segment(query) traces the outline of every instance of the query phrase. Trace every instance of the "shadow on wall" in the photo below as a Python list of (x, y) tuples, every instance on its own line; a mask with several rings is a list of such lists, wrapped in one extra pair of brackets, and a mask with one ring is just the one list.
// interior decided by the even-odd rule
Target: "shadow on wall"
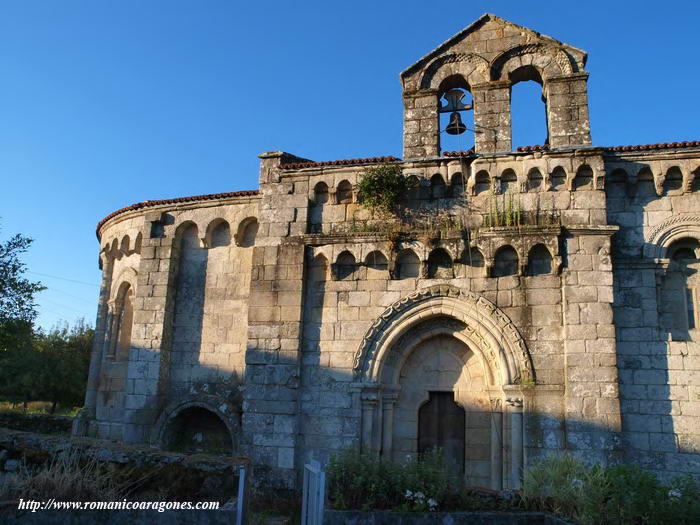
[[(613, 237), (613, 308), (616, 331), (622, 419), (622, 436), (626, 451), (626, 459), (660, 473), (665, 479), (674, 471), (700, 473), (700, 396), (697, 318), (700, 262), (700, 227), (695, 220), (684, 220), (683, 211), (692, 211), (692, 195), (679, 193), (681, 180), (670, 171), (662, 188), (658, 188), (651, 170), (642, 167), (632, 183), (623, 170), (616, 170), (609, 176), (606, 188), (608, 223), (620, 225), (620, 231)], [(645, 225), (650, 218), (659, 224), (653, 228)]]

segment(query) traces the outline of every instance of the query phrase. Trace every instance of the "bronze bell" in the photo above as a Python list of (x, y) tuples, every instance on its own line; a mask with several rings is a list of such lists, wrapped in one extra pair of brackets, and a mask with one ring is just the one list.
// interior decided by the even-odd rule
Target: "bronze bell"
[(449, 134), (454, 135), (458, 135), (463, 133), (466, 131), (466, 127), (461, 120), (460, 113), (456, 111), (451, 113), (450, 121), (446, 127), (445, 131)]

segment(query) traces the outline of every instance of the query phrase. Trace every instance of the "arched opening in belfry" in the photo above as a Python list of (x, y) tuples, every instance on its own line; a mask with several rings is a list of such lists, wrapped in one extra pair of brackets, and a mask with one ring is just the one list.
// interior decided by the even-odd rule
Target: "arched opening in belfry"
[(448, 77), (441, 82), (439, 89), (439, 114), (440, 148), (441, 153), (449, 151), (466, 151), (474, 147), (474, 121), (472, 108), (473, 100), (467, 81), (460, 75), (456, 74)]
[(219, 416), (210, 410), (199, 406), (193, 406), (182, 410), (168, 423), (164, 439), (164, 445), (167, 450), (185, 453), (204, 453), (222, 455), (229, 455), (233, 453), (232, 437), (227, 426)]
[(549, 142), (547, 121), (546, 100), (543, 93), (542, 79), (537, 69), (531, 66), (524, 66), (513, 71), (509, 76), (511, 83), (511, 121), (512, 147), (514, 151), (518, 146), (545, 145)]

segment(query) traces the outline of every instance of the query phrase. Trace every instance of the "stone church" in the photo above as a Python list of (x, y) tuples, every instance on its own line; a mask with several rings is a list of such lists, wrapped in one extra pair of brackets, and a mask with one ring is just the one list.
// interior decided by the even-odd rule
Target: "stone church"
[[(224, 452), (251, 456), (258, 474), (281, 486), (294, 486), (302, 464), (312, 457), (323, 461), (345, 447), (358, 447), (382, 457), (401, 459), (439, 445), (469, 485), (517, 489), (523, 467), (554, 451), (570, 451), (593, 463), (635, 462), (665, 478), (683, 473), (700, 474), (700, 142), (605, 147), (592, 145), (588, 112), (586, 52), (488, 13), (400, 73), (404, 105), (403, 156), (316, 162), (279, 151), (261, 153), (259, 189), (143, 202), (113, 212), (97, 225), (102, 283), (85, 407), (74, 428), (74, 434), (174, 449)], [(365, 169), (396, 165), (412, 184), (403, 197), (403, 219), (379, 219), (358, 199), (357, 184)], [(522, 81), (541, 86), (548, 135), (541, 146), (511, 147), (511, 87)], [(443, 152), (440, 139), (472, 127), (474, 148)]]

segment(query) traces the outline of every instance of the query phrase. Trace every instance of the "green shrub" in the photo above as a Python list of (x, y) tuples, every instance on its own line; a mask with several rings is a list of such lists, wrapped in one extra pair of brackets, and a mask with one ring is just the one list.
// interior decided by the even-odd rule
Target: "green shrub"
[(578, 460), (569, 455), (558, 455), (545, 459), (525, 471), (523, 486), (523, 500), (528, 508), (553, 512), (575, 520), (585, 525), (612, 524), (671, 524), (700, 523), (700, 490), (692, 477), (675, 478), (668, 486), (664, 486), (652, 473), (646, 472), (635, 465), (621, 465), (608, 468), (595, 467), (587, 468)]
[(519, 505), (516, 499), (505, 499), (496, 495), (464, 488), (461, 475), (451, 470), (439, 449), (427, 452), (419, 458), (409, 457), (403, 462), (394, 462), (369, 454), (350, 449), (333, 456), (327, 468), (328, 495), (335, 510), (355, 509), (364, 510), (376, 509), (409, 512), (425, 512), (455, 510), (504, 510)]
[(400, 164), (381, 164), (379, 165), (365, 168), (361, 173), (357, 186), (359, 202), (366, 206), (373, 211), (378, 211), (384, 213), (397, 213), (401, 202), (410, 186), (408, 179), (404, 176)]

